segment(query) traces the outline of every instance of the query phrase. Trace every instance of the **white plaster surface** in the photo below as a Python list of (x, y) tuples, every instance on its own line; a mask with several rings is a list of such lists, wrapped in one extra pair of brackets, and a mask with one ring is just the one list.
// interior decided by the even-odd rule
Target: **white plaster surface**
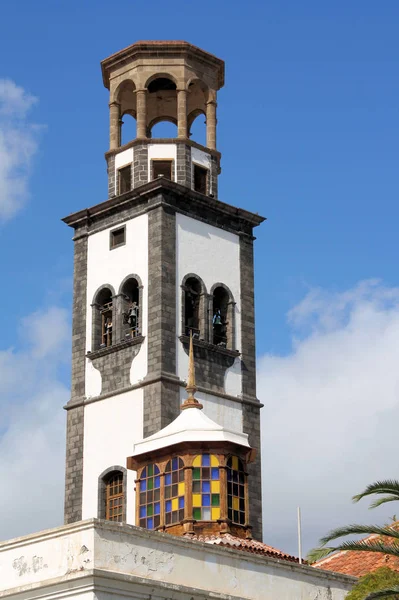
[[(240, 403), (220, 397), (197, 391), (195, 396), (203, 405), (203, 412), (211, 419), (217, 423), (229, 428), (230, 429), (235, 432), (243, 432), (242, 408)], [(180, 391), (181, 404), (187, 397), (187, 393), (182, 387)]]
[[(97, 291), (102, 285), (109, 284), (117, 294), (121, 284), (128, 275), (135, 274), (140, 277), (143, 287), (143, 303), (141, 307), (142, 327), (143, 336), (147, 336), (148, 264), (148, 215), (142, 215), (126, 222), (126, 244), (112, 250), (109, 249), (109, 238), (112, 227), (89, 236), (88, 241), (87, 301), (86, 338), (86, 351), (91, 350), (92, 328), (92, 304)], [(145, 341), (137, 356), (133, 361), (130, 376), (132, 384), (136, 383), (147, 374), (147, 347)], [(98, 371), (92, 367), (90, 361), (86, 358), (86, 397), (90, 398), (99, 395), (101, 377)]]
[(177, 176), (177, 167), (176, 163), (177, 151), (176, 144), (148, 144), (148, 167), (149, 181), (151, 178), (151, 160), (155, 159), (159, 159), (174, 160), (174, 179), (176, 182)]
[[(119, 466), (126, 467), (126, 458), (132, 454), (134, 444), (142, 439), (143, 423), (143, 389), (137, 389), (88, 404), (85, 408), (84, 423), (84, 445), (82, 518), (85, 519), (98, 516), (98, 478), (107, 469), (113, 466)], [(134, 489), (135, 472), (127, 470), (127, 523), (135, 524), (135, 504)]]
[[(176, 233), (177, 275), (176, 279), (177, 309), (176, 315), (178, 335), (182, 335), (181, 326), (181, 313), (182, 309), (181, 284), (185, 275), (192, 273), (200, 277), (204, 282), (208, 294), (215, 283), (223, 283), (230, 289), (236, 302), (235, 313), (235, 343), (237, 350), (241, 349), (241, 309), (240, 286), (240, 265), (239, 236), (177, 213), (176, 218)], [(234, 396), (239, 396), (242, 391), (241, 362), (238, 358), (226, 374), (225, 392)], [(179, 340), (177, 340), (177, 374), (183, 380), (187, 377), (188, 357)], [(222, 426), (224, 422), (218, 421)]]
[(88, 520), (0, 544), (0, 597), (25, 598), (61, 598), (70, 597), (82, 599), (114, 600), (146, 598), (177, 600), (203, 600), (209, 598), (233, 600), (343, 600), (356, 579), (306, 566), (206, 544), (119, 524)]
[(129, 148), (129, 149), (123, 151), (115, 155), (115, 170), (116, 170), (127, 165), (127, 164), (131, 164), (133, 162), (134, 156), (133, 148)]
[(191, 149), (191, 154), (192, 162), (204, 167), (205, 168), (210, 169), (211, 163), (211, 155), (197, 148), (193, 147)]

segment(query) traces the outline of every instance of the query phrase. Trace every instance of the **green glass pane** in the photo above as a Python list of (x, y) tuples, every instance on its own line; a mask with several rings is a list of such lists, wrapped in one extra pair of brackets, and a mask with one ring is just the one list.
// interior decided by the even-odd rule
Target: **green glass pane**
[(148, 480), (148, 490), (152, 490), (153, 488), (153, 478), (149, 479)]
[(149, 504), (148, 506), (147, 504), (147, 516), (150, 517), (148, 516), (153, 516), (153, 504)]
[(197, 479), (197, 480), (201, 478), (201, 469), (199, 468), (194, 468), (193, 471), (193, 479)]
[(211, 501), (212, 506), (219, 507), (220, 505), (220, 495), (218, 494), (212, 494)]
[(153, 465), (149, 465), (148, 468), (148, 475), (150, 478), (153, 474)]
[(201, 508), (194, 508), (193, 511), (193, 518), (197, 520), (201, 520)]

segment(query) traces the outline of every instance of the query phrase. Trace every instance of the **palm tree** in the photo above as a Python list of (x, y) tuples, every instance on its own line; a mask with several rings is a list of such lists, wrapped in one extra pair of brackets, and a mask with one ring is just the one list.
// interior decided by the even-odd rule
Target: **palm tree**
[[(314, 562), (323, 558), (337, 551), (346, 551), (351, 550), (356, 551), (377, 552), (393, 556), (399, 558), (399, 527), (394, 524), (381, 527), (372, 525), (368, 526), (354, 524), (344, 527), (337, 528), (331, 531), (319, 541), (321, 546), (310, 551), (307, 557), (309, 562)], [(374, 508), (386, 503), (399, 500), (399, 481), (395, 480), (387, 480), (385, 481), (378, 481), (370, 485), (361, 493), (353, 497), (353, 501), (357, 502), (365, 497), (376, 495), (380, 497), (371, 503), (370, 508)], [(389, 589), (371, 593), (365, 600), (375, 600), (385, 598), (391, 598), (399, 597), (399, 586), (394, 586)], [(362, 534), (370, 535), (374, 534), (379, 537), (369, 540), (354, 540), (344, 541), (335, 546), (328, 546), (329, 543), (344, 536)]]

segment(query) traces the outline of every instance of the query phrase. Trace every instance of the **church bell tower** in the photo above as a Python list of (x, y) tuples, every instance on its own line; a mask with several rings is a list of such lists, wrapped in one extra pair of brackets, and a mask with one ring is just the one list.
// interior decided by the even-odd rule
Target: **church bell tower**
[[(265, 220), (260, 216), (220, 201), (217, 195), (221, 156), (216, 145), (217, 117), (217, 92), (224, 84), (224, 61), (184, 41), (140, 41), (101, 62), (104, 86), (109, 90), (110, 146), (106, 154), (108, 177), (108, 200), (65, 217), (64, 222), (74, 229), (74, 282), (71, 398), (67, 405), (67, 429), (65, 523), (96, 517), (138, 525), (135, 498), (137, 458), (126, 465), (135, 445), (162, 430), (178, 417), (185, 395), (190, 345), (196, 368), (196, 395), (205, 416), (229, 431), (248, 436), (249, 446), (254, 450), (248, 463), (248, 526), (257, 540), (262, 538), (260, 439), (260, 403), (256, 396), (253, 229)], [(206, 117), (206, 147), (196, 142), (191, 135), (191, 125), (200, 114)], [(173, 122), (177, 128), (176, 138), (152, 138), (153, 127), (161, 121)], [(136, 138), (121, 146), (121, 130), (127, 115), (136, 119)]]

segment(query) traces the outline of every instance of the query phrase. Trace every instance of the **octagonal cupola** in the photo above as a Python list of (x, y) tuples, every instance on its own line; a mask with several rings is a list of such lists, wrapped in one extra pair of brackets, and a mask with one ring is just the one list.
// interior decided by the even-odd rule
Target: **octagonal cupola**
[(254, 451), (250, 448), (247, 434), (223, 428), (204, 414), (202, 405), (195, 399), (195, 384), (192, 337), (190, 343), (189, 373), (187, 387), (188, 397), (181, 407), (181, 413), (170, 425), (135, 445), (133, 454), (127, 461), (128, 468), (137, 471), (136, 490), (136, 524), (142, 527), (168, 532), (175, 535), (194, 535), (224, 533), (232, 533), (240, 537), (251, 537), (250, 533), (248, 501), (247, 464), (254, 459)]

